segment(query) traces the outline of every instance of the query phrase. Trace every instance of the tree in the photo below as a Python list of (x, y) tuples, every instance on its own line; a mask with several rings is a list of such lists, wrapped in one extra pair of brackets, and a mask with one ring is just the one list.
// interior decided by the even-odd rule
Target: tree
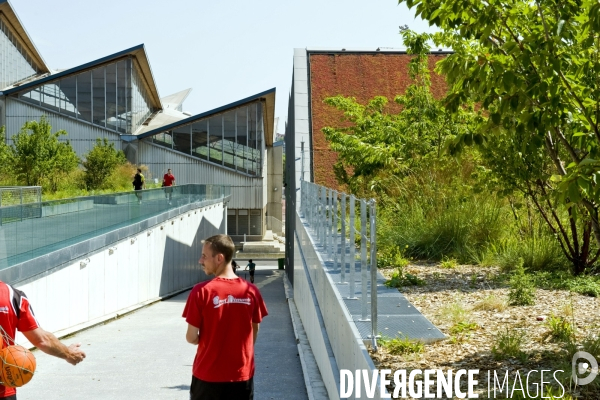
[(56, 191), (60, 180), (77, 167), (79, 160), (75, 152), (68, 141), (64, 142), (59, 141), (59, 137), (68, 134), (63, 130), (52, 134), (52, 128), (45, 116), (41, 116), (40, 121), (30, 121), (25, 123), (18, 134), (14, 135), (12, 139), (14, 144), (11, 149), (14, 171), (17, 179), (29, 186), (48, 183), (52, 191)]
[(11, 158), (12, 154), (10, 148), (6, 143), (5, 138), (5, 128), (3, 125), (0, 129), (0, 180), (3, 175), (8, 175), (11, 171), (12, 160)]
[(121, 151), (116, 150), (113, 143), (109, 143), (106, 138), (103, 139), (97, 138), (95, 147), (88, 152), (83, 163), (85, 170), (84, 180), (88, 189), (97, 189), (102, 188), (117, 166), (125, 164), (127, 162), (125, 154)]
[[(591, 250), (590, 236), (600, 245), (600, 224), (598, 219), (600, 164), (600, 3), (596, 0), (548, 0), (495, 2), (474, 0), (398, 0), (415, 9), (417, 15), (443, 30), (434, 37), (437, 43), (451, 48), (456, 52), (437, 64), (440, 72), (444, 74), (452, 87), (446, 103), (451, 110), (460, 110), (463, 103), (474, 102), (480, 105), (482, 118), (478, 131), (486, 140), (488, 161), (508, 190), (518, 189), (531, 199), (559, 242), (577, 275), (589, 269), (599, 256)], [(465, 135), (456, 135), (449, 147), (454, 152), (467, 143)]]
[(470, 126), (474, 115), (469, 109), (455, 114), (446, 111), (441, 102), (433, 97), (430, 88), (430, 81), (427, 60), (430, 49), (427, 43), (432, 37), (428, 34), (416, 34), (405, 29), (402, 33), (408, 53), (414, 55), (409, 64), (409, 74), (414, 83), (409, 86), (404, 94), (396, 97), (394, 101), (402, 107), (401, 112), (396, 115), (385, 111), (388, 99), (379, 95), (363, 106), (354, 99), (338, 96), (325, 99), (325, 102), (343, 112), (342, 127), (327, 127), (322, 129), (332, 149), (338, 153), (338, 161), (333, 167), (339, 182), (348, 185), (351, 192), (358, 194), (371, 190), (385, 191), (391, 181), (397, 179), (428, 164), (431, 159), (439, 159), (442, 155), (442, 147), (445, 137), (449, 135), (465, 135), (476, 141), (482, 140), (480, 135), (473, 136)]

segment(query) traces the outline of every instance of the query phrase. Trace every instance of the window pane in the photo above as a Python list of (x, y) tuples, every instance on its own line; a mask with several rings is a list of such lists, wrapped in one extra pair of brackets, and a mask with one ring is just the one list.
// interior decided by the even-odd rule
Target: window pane
[(165, 147), (172, 148), (173, 144), (172, 134), (171, 131), (167, 131), (153, 136), (153, 141), (154, 143)]
[(30, 58), (14, 37), (5, 23), (0, 19), (0, 54), (2, 62), (0, 64), (0, 81), (1, 89), (28, 78), (35, 75), (39, 72)]
[(106, 111), (107, 127), (117, 131), (117, 87), (116, 89), (117, 81), (117, 64), (113, 63), (106, 66)]
[(64, 78), (60, 82), (60, 89), (61, 93), (60, 98), (60, 105), (61, 113), (73, 117), (77, 117), (76, 104), (76, 91), (76, 84), (77, 78), (74, 76)]
[(238, 170), (246, 170), (245, 162), (246, 156), (245, 150), (247, 145), (248, 134), (247, 136), (247, 107), (243, 107), (236, 110), (237, 137), (236, 144), (237, 142), (236, 163), (237, 167), (238, 165)]
[(127, 98), (127, 69), (126, 60), (117, 62), (117, 119), (116, 123), (117, 131), (122, 133), (126, 133), (127, 125), (127, 113), (128, 109)]
[(192, 155), (204, 159), (208, 159), (207, 134), (207, 120), (202, 120), (204, 121), (199, 121), (192, 124)]
[(173, 130), (174, 149), (187, 154), (191, 154), (191, 144), (190, 140), (191, 124), (186, 126), (180, 127)]
[(223, 126), (222, 121), (222, 116), (216, 116), (209, 119), (209, 160), (216, 163), (221, 164), (222, 162), (222, 151), (221, 147), (222, 131)]
[(92, 107), (91, 87), (92, 81), (90, 72), (86, 72), (77, 76), (77, 102), (78, 118), (82, 119), (89, 122), (92, 122), (92, 112), (91, 105)]
[(105, 75), (104, 67), (103, 67), (92, 70), (93, 86), (93, 123), (98, 125), (105, 126)]
[(230, 168), (235, 169), (236, 167), (234, 162), (234, 158), (236, 153), (236, 110), (225, 113), (223, 116), (224, 124), (224, 130), (223, 151), (224, 165)]
[(52, 83), (51, 84), (47, 84), (41, 87), (42, 95), (42, 102), (45, 107), (49, 108), (54, 111), (59, 111), (59, 105), (60, 89), (56, 84)]

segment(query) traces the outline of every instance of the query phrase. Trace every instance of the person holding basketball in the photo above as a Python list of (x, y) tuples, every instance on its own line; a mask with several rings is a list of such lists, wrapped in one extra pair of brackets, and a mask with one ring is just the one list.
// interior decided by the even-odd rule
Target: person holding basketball
[[(17, 329), (23, 333), (29, 342), (42, 351), (48, 354), (65, 360), (71, 364), (75, 365), (82, 361), (86, 356), (84, 352), (79, 349), (80, 344), (72, 344), (68, 347), (59, 341), (53, 334), (42, 329), (35, 317), (26, 295), (22, 292), (5, 283), (0, 280), (0, 325), (3, 335), (2, 349), (14, 344), (14, 341)], [(16, 400), (16, 388), (0, 385), (0, 399), (11, 400)]]
[(199, 261), (207, 275), (213, 275), (214, 279), (197, 284), (191, 291), (184, 309), (183, 316), (188, 324), (186, 340), (197, 347), (192, 373), (192, 381), (190, 389), (190, 400), (251, 400), (255, 397), (253, 379), (255, 367), (254, 358), (254, 347), (262, 318), (268, 314), (267, 309), (259, 290), (256, 286), (236, 276), (232, 267), (232, 258), (236, 248), (228, 235), (216, 235), (204, 240), (202, 254)]

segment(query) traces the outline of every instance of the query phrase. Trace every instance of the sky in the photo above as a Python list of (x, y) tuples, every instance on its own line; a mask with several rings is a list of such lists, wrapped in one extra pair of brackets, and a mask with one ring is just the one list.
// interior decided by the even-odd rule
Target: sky
[(284, 132), (292, 73), (293, 48), (374, 49), (378, 47), (404, 49), (398, 27), (405, 24), (417, 32), (433, 32), (426, 22), (415, 18), (413, 11), (393, 0), (300, 0), (211, 1), (201, 0), (108, 0), (98, 1), (48, 0), (10, 0), (14, 9), (48, 66), (53, 69), (71, 68), (140, 44), (145, 45), (157, 87), (161, 97), (189, 88), (194, 89), (184, 103), (184, 110), (195, 115), (275, 87), (277, 91), (275, 116), (279, 118), (278, 133)]

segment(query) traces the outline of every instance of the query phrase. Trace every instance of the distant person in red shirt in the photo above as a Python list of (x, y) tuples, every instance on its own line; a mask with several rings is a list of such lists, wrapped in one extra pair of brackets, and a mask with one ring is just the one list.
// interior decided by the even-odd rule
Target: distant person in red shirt
[(173, 174), (171, 169), (168, 169), (168, 173), (164, 174), (162, 186), (165, 188), (165, 195), (168, 200), (169, 204), (171, 204), (172, 197), (172, 193), (173, 189), (172, 186), (175, 185), (175, 178)]
[(232, 267), (232, 258), (236, 248), (228, 235), (216, 235), (205, 240), (200, 261), (207, 275), (215, 275), (214, 279), (197, 284), (190, 293), (183, 314), (188, 324), (186, 339), (189, 343), (197, 345), (197, 352), (194, 360), (192, 381), (190, 391), (190, 400), (252, 400), (254, 389), (253, 379), (255, 367), (254, 358), (254, 345), (262, 318), (267, 315), (267, 309), (258, 288), (254, 285), (236, 276)]
[[(5, 283), (0, 281), (0, 325), (6, 337), (2, 341), (2, 349), (16, 343), (14, 341), (17, 329), (22, 332), (29, 342), (42, 351), (50, 355), (64, 359), (71, 364), (75, 365), (82, 361), (85, 357), (85, 353), (79, 349), (80, 344), (73, 344), (68, 347), (61, 343), (53, 334), (42, 329), (35, 317), (26, 295), (22, 292)], [(17, 400), (15, 388), (7, 387), (0, 384), (0, 399)]]

